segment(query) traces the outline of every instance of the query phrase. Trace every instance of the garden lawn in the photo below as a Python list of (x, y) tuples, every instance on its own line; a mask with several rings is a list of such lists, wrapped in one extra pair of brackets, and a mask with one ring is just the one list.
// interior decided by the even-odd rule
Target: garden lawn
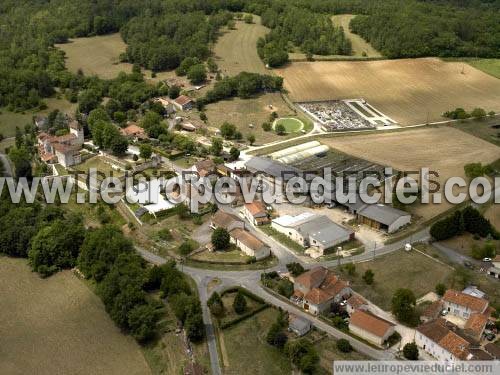
[(255, 375), (275, 375), (290, 374), (291, 370), (290, 363), (283, 353), (266, 343), (266, 336), (271, 326), (276, 320), (278, 315), (278, 311), (272, 308), (268, 308), (255, 315), (231, 327), (219, 332), (222, 337), (221, 342), (227, 355), (228, 363), (224, 363), (224, 373), (230, 375), (250, 374)]
[[(353, 289), (375, 304), (385, 310), (390, 310), (392, 297), (395, 291), (400, 288), (406, 288), (412, 290), (417, 298), (421, 297), (427, 293), (435, 290), (436, 284), (441, 283), (450, 284), (451, 275), (455, 272), (452, 267), (438, 262), (434, 249), (429, 247), (422, 247), (430, 257), (424, 255), (415, 251), (407, 252), (400, 250), (384, 256), (379, 257), (371, 261), (355, 264), (356, 270), (356, 274), (352, 276), (343, 271), (341, 276), (350, 280)], [(370, 268), (374, 273), (374, 285), (367, 285), (362, 279), (362, 275)]]

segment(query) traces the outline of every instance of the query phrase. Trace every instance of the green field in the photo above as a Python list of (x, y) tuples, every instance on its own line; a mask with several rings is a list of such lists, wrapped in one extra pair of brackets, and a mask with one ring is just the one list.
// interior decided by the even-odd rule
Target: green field
[(2, 107), (0, 117), (0, 133), (5, 137), (11, 137), (15, 136), (15, 132), (16, 126), (23, 130), (26, 124), (31, 124), (32, 122), (33, 113), (28, 111), (23, 113), (16, 113), (8, 111)]
[(244, 71), (265, 74), (269, 72), (260, 58), (257, 53), (256, 43), (259, 38), (265, 36), (270, 30), (260, 24), (260, 17), (253, 15), (254, 23), (248, 24), (242, 21), (237, 21), (234, 30), (223, 30), (221, 35), (217, 41), (214, 50), (216, 61), (223, 74), (232, 76)]
[(352, 47), (352, 56), (359, 57), (367, 57), (372, 58), (377, 57), (382, 57), (379, 51), (374, 48), (360, 36), (351, 32), (349, 26), (350, 22), (356, 15), (346, 14), (336, 15), (331, 18), (334, 25), (343, 27), (346, 37), (351, 41)]
[(108, 316), (100, 299), (80, 280), (70, 271), (64, 271), (44, 280), (31, 271), (25, 260), (0, 257), (0, 293), (2, 300), (0, 311), (2, 318), (1, 338), (0, 373), (5, 374), (126, 374), (142, 375), (151, 373), (139, 347), (132, 337), (123, 335)]
[(211, 252), (207, 250), (196, 254), (189, 258), (192, 260), (199, 261), (223, 263), (235, 263), (246, 264), (251, 258), (244, 253), (238, 249), (234, 249), (229, 251), (221, 251)]
[(268, 308), (263, 311), (231, 327), (219, 332), (219, 339), (224, 366), (224, 374), (238, 375), (242, 374), (269, 375), (279, 375), (291, 373), (290, 361), (277, 349), (267, 344), (265, 339), (269, 329), (276, 320), (278, 315), (278, 311), (272, 308)]
[(46, 115), (53, 110), (57, 109), (69, 115), (73, 116), (76, 110), (77, 106), (75, 103), (71, 103), (65, 99), (53, 97), (54, 98), (44, 98), (43, 101), (47, 106), (46, 110), (39, 111), (33, 110), (29, 110), (19, 113), (8, 111), (4, 108), (0, 108), (0, 133), (5, 137), (14, 137), (16, 126), (23, 130), (25, 125), (33, 123), (33, 117), (38, 113)]
[(493, 76), (500, 79), (500, 59), (475, 59), (471, 60), (466, 60), (468, 64)]
[[(101, 78), (106, 79), (113, 79), (121, 72), (131, 73), (132, 69), (132, 64), (119, 62), (119, 57), (121, 53), (125, 52), (127, 46), (118, 33), (106, 35), (73, 39), (67, 43), (55, 45), (66, 53), (66, 68), (75, 74), (80, 68), (85, 75), (96, 75)], [(150, 80), (156, 82), (168, 78), (176, 76), (174, 72), (163, 72), (157, 74), (156, 78)], [(151, 78), (151, 71), (143, 69), (146, 78)]]
[[(415, 251), (407, 252), (400, 250), (390, 254), (376, 258), (375, 260), (356, 264), (356, 273), (353, 277), (344, 272), (341, 274), (351, 281), (354, 290), (383, 309), (389, 310), (391, 305), (391, 299), (395, 291), (399, 288), (407, 288), (413, 291), (418, 298), (435, 289), (435, 285), (439, 283), (444, 283), (449, 285), (451, 276), (454, 271), (450, 266), (440, 263), (431, 256), (435, 253), (431, 247), (426, 250), (430, 257), (421, 254)], [(367, 269), (371, 269), (374, 273), (374, 277), (375, 281), (373, 285), (368, 285), (362, 280), (362, 276)]]
[(272, 128), (276, 129), (276, 126), (280, 124), (284, 126), (285, 128), (286, 133), (295, 133), (301, 131), (304, 127), (304, 125), (302, 121), (298, 119), (294, 118), (280, 118), (275, 121)]
[(500, 147), (500, 127), (496, 127), (500, 125), (500, 116), (496, 116), (479, 120), (473, 119), (456, 122), (450, 126), (455, 127), (474, 136), (478, 137), (484, 140), (492, 143)]

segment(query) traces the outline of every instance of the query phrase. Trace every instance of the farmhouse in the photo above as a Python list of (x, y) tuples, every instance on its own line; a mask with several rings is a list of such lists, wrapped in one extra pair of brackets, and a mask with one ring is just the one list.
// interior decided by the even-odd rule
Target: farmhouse
[(214, 162), (210, 159), (205, 159), (195, 163), (193, 170), (197, 172), (201, 177), (205, 177), (211, 174), (215, 174), (216, 170), (216, 167)]
[(369, 226), (376, 229), (381, 229), (386, 231), (389, 233), (393, 233), (402, 227), (409, 224), (411, 220), (411, 215), (404, 211), (382, 204), (368, 204), (357, 210), (357, 216), (358, 222)]
[(295, 278), (294, 285), (294, 293), (291, 297), (307, 311), (317, 315), (328, 310), (333, 302), (337, 303), (349, 297), (352, 293), (349, 283), (340, 279), (330, 271), (322, 266), (318, 266), (310, 270)]
[(486, 315), (477, 313), (472, 313), (466, 323), (464, 327), (464, 333), (476, 341), (479, 342), (485, 329), (488, 322), (488, 318)]
[(246, 203), (244, 206), (243, 213), (246, 218), (255, 226), (267, 224), (271, 221), (270, 220), (264, 203), (260, 201), (255, 201), (251, 203)]
[(350, 316), (349, 325), (349, 331), (362, 338), (377, 345), (382, 345), (395, 331), (395, 325), (387, 321), (368, 312), (357, 310)]
[(424, 311), (420, 317), (420, 320), (425, 323), (434, 320), (438, 318), (443, 309), (443, 303), (439, 300), (437, 300), (430, 304)]
[(191, 98), (185, 95), (181, 95), (173, 101), (173, 104), (176, 109), (180, 111), (186, 111), (192, 109), (194, 106), (194, 100)]
[(173, 101), (165, 97), (160, 97), (155, 100), (158, 102), (163, 106), (165, 111), (167, 115), (169, 115), (175, 112)]
[(469, 350), (470, 348), (470, 343), (456, 333), (452, 331), (443, 319), (437, 319), (419, 326), (416, 330), (415, 341), (417, 345), (427, 353), (431, 355), (435, 358), (442, 361), (451, 361), (468, 360), (472, 359), (472, 355)]
[(79, 152), (81, 149), (84, 142), (84, 136), (83, 129), (77, 121), (71, 121), (69, 127), (70, 133), (60, 136), (52, 136), (43, 132), (38, 135), (38, 149), (41, 160), (48, 163), (58, 162), (65, 167), (67, 167), (81, 163), (81, 156)]
[(302, 246), (306, 247), (310, 247), (320, 256), (324, 254), (325, 250), (329, 249), (341, 243), (354, 239), (354, 232), (335, 223), (326, 216), (313, 214), (309, 212), (305, 212), (296, 216), (285, 215), (272, 220), (271, 226), (276, 230), (284, 234)]
[(453, 315), (467, 320), (473, 313), (477, 313), (482, 314), (486, 312), (489, 305), (489, 302), (485, 299), (480, 298), (469, 295), (462, 292), (457, 291), (453, 290), (447, 290), (442, 299), (445, 308), (449, 313)]
[(231, 214), (225, 212), (221, 210), (219, 210), (212, 216), (210, 225), (212, 229), (223, 228), (229, 232), (236, 228), (245, 229), (244, 221), (237, 217)]
[(129, 123), (125, 128), (121, 128), (120, 131), (121, 134), (129, 139), (135, 140), (136, 141), (140, 139), (146, 139), (147, 137), (143, 128), (134, 123)]
[(239, 228), (235, 228), (229, 232), (231, 240), (231, 243), (235, 244), (239, 248), (246, 254), (249, 256), (254, 257), (258, 260), (260, 260), (269, 256), (270, 256), (271, 252), (269, 247), (253, 235), (247, 231), (243, 229)]

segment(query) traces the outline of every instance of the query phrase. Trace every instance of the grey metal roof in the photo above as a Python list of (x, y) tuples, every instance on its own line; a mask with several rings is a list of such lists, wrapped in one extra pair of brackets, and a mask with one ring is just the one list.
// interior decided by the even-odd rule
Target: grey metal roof
[(326, 215), (316, 215), (298, 226), (298, 231), (303, 234), (307, 235), (323, 245), (328, 246), (329, 244), (336, 243), (339, 239), (350, 235), (353, 231), (343, 227), (333, 222)]
[(288, 180), (296, 175), (300, 175), (301, 171), (293, 166), (289, 166), (267, 158), (259, 157), (252, 157), (246, 164), (247, 169), (254, 173), (261, 172), (269, 175), (275, 177), (281, 177), (285, 180)]
[(293, 330), (296, 330), (300, 332), (311, 327), (311, 323), (306, 319), (298, 316), (294, 316), (289, 323), (289, 328)]
[(358, 214), (386, 225), (390, 225), (400, 218), (400, 217), (409, 216), (410, 214), (404, 211), (394, 208), (394, 207), (381, 204), (370, 204), (358, 210)]

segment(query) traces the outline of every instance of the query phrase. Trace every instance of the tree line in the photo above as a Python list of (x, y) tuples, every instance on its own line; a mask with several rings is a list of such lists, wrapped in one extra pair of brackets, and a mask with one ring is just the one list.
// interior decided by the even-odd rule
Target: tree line
[[(53, 96), (56, 87), (64, 88), (69, 99), (83, 101), (82, 108), (87, 113), (86, 105), (94, 106), (101, 86), (100, 80), (71, 73), (65, 69), (64, 53), (53, 46), (57, 43), (65, 43), (71, 38), (101, 35), (120, 31), (128, 46), (121, 59), (156, 71), (177, 68), (185, 58), (194, 58), (204, 62), (211, 54), (211, 47), (216, 40), (221, 27), (233, 21), (234, 12), (246, 12), (260, 15), (263, 24), (272, 30), (258, 42), (257, 49), (263, 60), (272, 67), (288, 62), (288, 53), (298, 49), (308, 55), (350, 54), (351, 46), (342, 29), (333, 25), (330, 19), (331, 14), (346, 13), (359, 14), (352, 21), (350, 27), (389, 58), (429, 56), (462, 57), (500, 57), (499, 41), (500, 37), (500, 6), (497, 1), (481, 0), (444, 0), (437, 2), (414, 0), (388, 0), (383, 2), (376, 0), (200, 0), (152, 0), (142, 4), (132, 0), (74, 0), (45, 2), (5, 0), (0, 6), (0, 23), (3, 27), (0, 42), (0, 105), (10, 110), (23, 110), (43, 106), (43, 98)], [(125, 106), (129, 106), (135, 102), (122, 90), (145, 91), (129, 80), (115, 95), (121, 95)], [(199, 65), (192, 73), (196, 81), (202, 73)]]
[(110, 316), (119, 328), (131, 335), (140, 343), (144, 343), (156, 337), (158, 330), (157, 324), (162, 316), (163, 303), (150, 295), (150, 291), (159, 290), (162, 297), (168, 300), (176, 316), (183, 324), (189, 338), (194, 341), (200, 340), (205, 336), (200, 303), (183, 273), (178, 271), (173, 261), (161, 266), (149, 267), (143, 259), (137, 254), (131, 241), (125, 237), (120, 229), (112, 225), (105, 225), (99, 228), (85, 229), (82, 216), (64, 210), (56, 205), (45, 205), (38, 201), (33, 204), (22, 203), (17, 204), (11, 203), (5, 192), (0, 201), (0, 252), (10, 256), (28, 258), (31, 268), (43, 277), (47, 277), (61, 270), (77, 267), (87, 279), (92, 280), (96, 285), (96, 290)]

